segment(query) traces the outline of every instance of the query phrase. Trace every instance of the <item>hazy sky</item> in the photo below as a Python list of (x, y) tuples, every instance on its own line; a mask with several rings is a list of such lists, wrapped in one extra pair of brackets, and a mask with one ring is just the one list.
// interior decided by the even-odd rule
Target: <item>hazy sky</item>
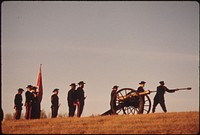
[[(19, 87), (25, 88), (28, 84), (36, 85), (36, 81), (39, 69), (39, 65), (43, 64), (42, 69), (43, 85), (44, 93), (41, 106), (47, 113), (51, 112), (50, 108), (51, 104), (50, 99), (53, 88), (60, 88), (59, 97), (61, 105), (59, 111), (60, 114), (68, 113), (68, 108), (66, 100), (67, 94), (71, 83), (77, 83), (82, 80), (86, 82), (85, 89), (86, 98), (83, 116), (89, 116), (93, 114), (100, 114), (109, 109), (110, 93), (113, 85), (118, 85), (122, 88), (127, 87), (137, 89), (139, 82), (143, 80), (147, 82), (144, 89), (155, 90), (161, 80), (165, 80), (167, 88), (192, 87), (192, 91), (178, 91), (173, 94), (165, 93), (166, 105), (169, 112), (192, 111), (199, 111), (199, 89), (198, 85), (199, 63), (199, 6), (197, 2), (176, 1), (158, 2), (131, 1), (111, 2), (84, 2), (76, 1), (66, 2), (62, 1), (58, 2), (38, 1), (7, 1), (2, 3), (1, 21), (2, 73), (2, 102), (4, 113), (13, 113), (14, 97)], [(158, 104), (157, 112), (162, 112), (161, 108)], [(152, 103), (155, 92), (150, 95)], [(26, 100), (23, 92), (23, 102)], [(22, 112), (25, 113), (25, 107)]]

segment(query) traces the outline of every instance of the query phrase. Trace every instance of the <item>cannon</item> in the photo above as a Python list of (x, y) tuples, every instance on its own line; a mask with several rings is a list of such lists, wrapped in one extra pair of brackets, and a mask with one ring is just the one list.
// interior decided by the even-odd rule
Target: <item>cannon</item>
[[(131, 88), (123, 88), (119, 90), (115, 93), (115, 94), (111, 99), (111, 109), (107, 111), (100, 115), (120, 114), (126, 114), (124, 115), (133, 114), (147, 114), (150, 112), (151, 108), (151, 101), (148, 95), (149, 94), (156, 91), (145, 90), (144, 92), (138, 92), (135, 90)], [(190, 86), (189, 88), (185, 88), (171, 89), (173, 91), (186, 90), (190, 90), (192, 89)]]
[(111, 102), (111, 111), (112, 113), (123, 114), (133, 114), (146, 113), (146, 114), (150, 112), (151, 108), (151, 101), (148, 95), (150, 92), (149, 90), (142, 92), (139, 93), (135, 90), (131, 88), (124, 88), (119, 90), (118, 90), (114, 96), (112, 97)]
[(102, 115), (117, 114), (137, 114), (142, 113), (146, 114), (150, 112), (151, 108), (151, 101), (148, 95), (150, 92), (149, 90), (142, 92), (139, 93), (135, 90), (131, 88), (123, 88), (119, 90), (118, 90), (115, 94), (111, 99), (111, 109), (102, 114)]

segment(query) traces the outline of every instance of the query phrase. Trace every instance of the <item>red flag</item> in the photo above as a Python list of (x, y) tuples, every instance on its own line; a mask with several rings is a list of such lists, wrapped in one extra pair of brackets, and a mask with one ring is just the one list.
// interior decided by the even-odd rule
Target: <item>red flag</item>
[(42, 77), (41, 68), (42, 64), (40, 64), (40, 67), (38, 75), (37, 82), (36, 86), (38, 87), (38, 96), (39, 102), (41, 102), (43, 94), (43, 88), (42, 81)]

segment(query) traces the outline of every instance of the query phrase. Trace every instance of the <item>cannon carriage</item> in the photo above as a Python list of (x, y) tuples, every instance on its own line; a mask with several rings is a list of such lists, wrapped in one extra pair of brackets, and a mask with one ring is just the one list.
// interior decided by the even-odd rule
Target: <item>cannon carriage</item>
[[(120, 114), (118, 115), (123, 114), (127, 115), (132, 114), (147, 114), (150, 112), (151, 108), (151, 101), (148, 95), (149, 94), (156, 91), (145, 90), (144, 92), (138, 92), (135, 90), (131, 88), (123, 88), (119, 90), (112, 96), (110, 106), (111, 104), (111, 109), (107, 111), (100, 115)], [(174, 91), (173, 92), (181, 90), (190, 90), (193, 88), (189, 87), (187, 88), (182, 88), (174, 89), (170, 89), (170, 91)]]
[(150, 92), (149, 90), (142, 92), (139, 93), (135, 90), (131, 88), (124, 88), (119, 90), (118, 90), (112, 98), (111, 101), (111, 113), (118, 114), (138, 114), (142, 113), (147, 114), (150, 112), (151, 108), (151, 101), (148, 95)]

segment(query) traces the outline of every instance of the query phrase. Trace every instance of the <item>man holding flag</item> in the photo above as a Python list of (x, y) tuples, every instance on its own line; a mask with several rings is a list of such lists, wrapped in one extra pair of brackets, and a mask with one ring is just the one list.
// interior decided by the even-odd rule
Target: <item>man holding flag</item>
[(38, 102), (39, 108), (38, 106), (39, 110), (38, 113), (37, 118), (40, 118), (41, 107), (41, 103), (43, 94), (43, 90), (42, 79), (42, 75), (41, 68), (42, 64), (40, 64), (40, 67), (38, 75), (36, 87), (37, 85), (38, 89), (37, 95), (39, 103)]

